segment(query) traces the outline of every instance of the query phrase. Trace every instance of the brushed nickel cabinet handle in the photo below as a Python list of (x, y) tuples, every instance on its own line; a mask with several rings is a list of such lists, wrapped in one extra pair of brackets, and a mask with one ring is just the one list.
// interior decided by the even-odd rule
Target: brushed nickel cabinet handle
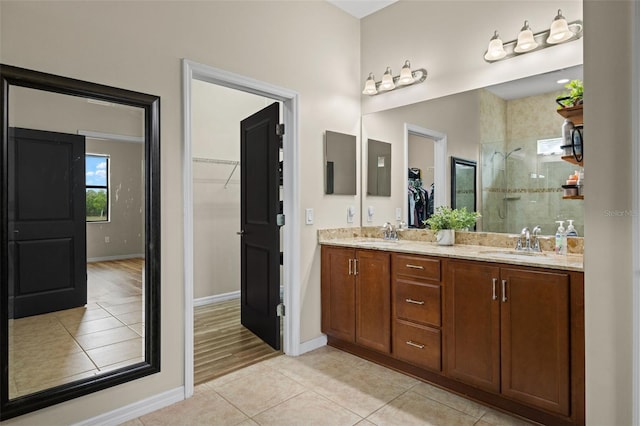
[(497, 294), (496, 290), (497, 284), (497, 278), (493, 278), (492, 281), (492, 300), (497, 300)]
[(408, 298), (404, 300), (408, 303), (410, 303), (419, 305), (423, 305), (426, 303), (423, 301), (419, 301)]
[(507, 302), (507, 287), (506, 289), (507, 284), (507, 280), (502, 280), (502, 302)]
[(354, 271), (353, 275), (358, 275), (358, 259), (354, 259)]
[(415, 269), (424, 270), (424, 267), (420, 265), (406, 264), (407, 269), (408, 268)]
[(425, 347), (425, 345), (416, 343), (412, 341), (406, 341), (406, 344), (417, 348), (420, 349), (424, 349)]
[(352, 269), (353, 259), (349, 259), (349, 270), (348, 274), (351, 275), (352, 275)]

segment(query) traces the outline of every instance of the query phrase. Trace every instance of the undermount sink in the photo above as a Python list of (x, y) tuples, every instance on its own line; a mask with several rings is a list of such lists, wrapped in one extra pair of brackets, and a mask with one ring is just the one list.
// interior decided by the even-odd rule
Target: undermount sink
[(366, 240), (358, 241), (357, 244), (361, 246), (376, 247), (393, 247), (397, 246), (398, 242), (397, 240), (379, 240), (375, 239), (377, 240)]
[(511, 250), (506, 251), (484, 251), (480, 252), (480, 254), (491, 257), (495, 257), (515, 259), (522, 257), (544, 257), (548, 255), (543, 252), (527, 251)]

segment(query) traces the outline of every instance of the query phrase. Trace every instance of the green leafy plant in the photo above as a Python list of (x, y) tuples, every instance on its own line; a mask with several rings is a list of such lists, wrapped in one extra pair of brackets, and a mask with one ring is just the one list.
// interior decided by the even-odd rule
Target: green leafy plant
[(436, 208), (436, 210), (434, 214), (426, 220), (422, 222), (429, 226), (432, 231), (439, 231), (445, 229), (463, 230), (474, 226), (477, 220), (481, 215), (477, 212), (473, 212), (467, 211), (466, 206), (459, 209), (452, 209), (447, 206), (441, 206)]
[(561, 97), (557, 98), (557, 103), (560, 104), (560, 107), (571, 107), (579, 105), (583, 103), (584, 88), (582, 80), (572, 80), (564, 86), (569, 91), (564, 93)]

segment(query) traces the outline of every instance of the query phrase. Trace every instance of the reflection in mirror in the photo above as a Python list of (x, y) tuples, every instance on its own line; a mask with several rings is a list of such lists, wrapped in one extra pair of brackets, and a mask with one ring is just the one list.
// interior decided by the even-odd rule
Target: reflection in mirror
[[(143, 109), (114, 104), (89, 102), (83, 98), (18, 87), (10, 91), (9, 186), (9, 241), (10, 288), (13, 292), (9, 299), (9, 399), (144, 361), (143, 333), (144, 319), (142, 272), (144, 263), (143, 156), (144, 113)], [(93, 134), (103, 133), (100, 138), (82, 136), (89, 128)], [(36, 350), (44, 344), (48, 351)]]
[(391, 144), (371, 139), (368, 139), (367, 158), (367, 195), (380, 196), (391, 196)]
[(356, 195), (356, 136), (330, 131), (326, 131), (325, 136), (325, 193), (339, 195)]
[(2, 203), (6, 215), (2, 243), (3, 260), (8, 267), (3, 277), (1, 320), (3, 328), (2, 420), (158, 371), (157, 319), (159, 240), (157, 199), (150, 197), (157, 189), (158, 156), (157, 97), (10, 67), (2, 66), (2, 77), (12, 83), (3, 93), (8, 108), (3, 117), (7, 138), (3, 140), (3, 155), (7, 160), (6, 181)]
[[(503, 85), (493, 86), (480, 91), (480, 149), (482, 200), (482, 231), (518, 233), (522, 228), (540, 226), (544, 235), (552, 235), (556, 228), (555, 220), (573, 220), (579, 236), (584, 236), (584, 200), (564, 200), (561, 185), (580, 167), (562, 160), (561, 143), (553, 144), (549, 142), (560, 138), (564, 118), (557, 113), (555, 99), (564, 92), (563, 85), (556, 83), (560, 77), (582, 80), (582, 66), (516, 81)], [(536, 90), (522, 91), (532, 87)]]
[[(573, 219), (579, 234), (583, 236), (584, 200), (563, 200), (561, 186), (578, 167), (562, 160), (560, 156), (538, 149), (538, 141), (560, 137), (563, 119), (556, 111), (555, 97), (564, 92), (564, 86), (556, 82), (563, 77), (582, 80), (582, 65), (490, 87), (469, 91), (387, 110), (367, 114), (362, 117), (363, 137), (392, 141), (393, 145), (402, 137), (404, 123), (410, 123), (429, 129), (435, 129), (446, 136), (446, 155), (477, 161), (480, 183), (478, 187), (477, 208), (482, 215), (478, 223), (478, 230), (490, 232), (517, 233), (524, 227), (542, 226), (543, 235), (553, 235), (556, 229), (554, 221)], [(407, 200), (393, 195), (386, 204), (366, 199), (363, 193), (363, 206), (374, 205), (381, 213), (380, 221), (386, 221), (397, 208), (406, 209)], [(407, 183), (400, 158), (408, 158), (408, 149), (394, 153), (396, 165), (391, 185), (405, 189)], [(443, 205), (451, 205), (450, 171), (447, 160), (440, 163), (436, 157), (434, 174), (438, 176), (444, 169), (445, 183)]]
[(476, 176), (476, 161), (462, 159), (455, 157), (451, 157), (451, 208), (464, 208), (471, 212), (476, 212), (476, 187), (477, 183)]

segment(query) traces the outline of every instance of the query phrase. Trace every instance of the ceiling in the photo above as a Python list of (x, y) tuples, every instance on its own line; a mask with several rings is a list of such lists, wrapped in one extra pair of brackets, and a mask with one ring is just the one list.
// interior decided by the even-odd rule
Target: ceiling
[(396, 2), (398, 0), (326, 0), (330, 3), (359, 19), (360, 19), (377, 11)]
[(521, 98), (556, 91), (565, 90), (564, 83), (558, 83), (559, 79), (579, 80), (583, 80), (583, 65), (576, 66), (532, 76), (492, 86), (486, 87), (487, 90), (504, 99), (509, 100)]

